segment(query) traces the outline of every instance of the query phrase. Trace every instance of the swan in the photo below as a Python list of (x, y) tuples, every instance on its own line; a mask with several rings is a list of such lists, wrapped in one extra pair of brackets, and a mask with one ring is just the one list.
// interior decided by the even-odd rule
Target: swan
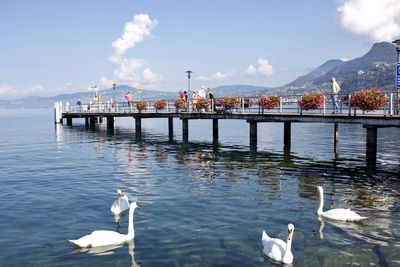
[(288, 224), (288, 231), (287, 242), (277, 238), (272, 238), (267, 235), (265, 231), (263, 231), (262, 236), (263, 254), (276, 261), (281, 262), (285, 264), (291, 264), (294, 258), (291, 250), (292, 238), (293, 240), (294, 224)]
[(127, 195), (122, 193), (122, 191), (118, 189), (117, 192), (117, 198), (114, 202), (111, 207), (111, 212), (116, 215), (117, 215), (129, 209), (129, 202), (128, 197)]
[(76, 240), (68, 240), (80, 247), (87, 248), (106, 246), (121, 244), (128, 241), (133, 240), (135, 236), (134, 229), (133, 220), (133, 216), (134, 210), (139, 207), (136, 202), (131, 202), (129, 209), (129, 213), (128, 234), (121, 234), (115, 231), (101, 230), (94, 231), (90, 234), (82, 237)]
[(329, 210), (324, 212), (323, 210), (324, 200), (324, 194), (323, 189), (321, 186), (317, 186), (319, 193), (319, 198), (320, 202), (319, 207), (317, 211), (318, 216), (324, 217), (329, 219), (343, 221), (360, 221), (367, 218), (368, 217), (363, 217), (358, 214), (350, 209), (337, 208)]

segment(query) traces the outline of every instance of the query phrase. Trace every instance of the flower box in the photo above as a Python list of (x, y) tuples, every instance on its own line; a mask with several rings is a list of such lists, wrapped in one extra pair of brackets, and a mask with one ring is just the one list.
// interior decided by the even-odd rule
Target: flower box
[(313, 92), (315, 93), (310, 93), (303, 95), (299, 98), (298, 103), (299, 107), (303, 110), (312, 110), (319, 109), (323, 108), (324, 102), (324, 94), (320, 92)]
[(221, 99), (217, 99), (216, 104), (219, 105), (224, 106), (222, 107), (226, 110), (230, 110), (238, 107), (240, 102), (238, 98), (233, 96), (229, 96), (231, 97), (225, 97)]
[(137, 101), (136, 104), (136, 108), (140, 111), (145, 110), (147, 107), (147, 102), (145, 101)]
[(387, 103), (387, 101), (383, 92), (377, 88), (370, 88), (354, 92), (351, 96), (351, 105), (356, 107), (364, 111), (373, 111), (380, 108), (384, 107)]
[(174, 105), (176, 109), (185, 109), (187, 104), (185, 100), (182, 98), (178, 98), (174, 101)]
[(161, 110), (166, 108), (167, 102), (166, 100), (159, 100), (155, 101), (153, 105), (156, 110)]
[(278, 108), (280, 103), (279, 102), (279, 97), (277, 96), (267, 96), (263, 95), (258, 98), (258, 102), (259, 106), (263, 108), (264, 109), (273, 109)]
[(196, 103), (196, 105), (195, 103), (197, 109), (207, 109), (209, 107), (210, 101), (211, 100), (205, 99), (198, 99)]

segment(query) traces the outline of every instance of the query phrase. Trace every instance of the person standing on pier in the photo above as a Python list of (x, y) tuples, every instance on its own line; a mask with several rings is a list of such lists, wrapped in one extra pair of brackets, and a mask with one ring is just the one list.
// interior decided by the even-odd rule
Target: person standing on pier
[(333, 112), (331, 113), (339, 113), (338, 98), (338, 94), (341, 89), (339, 85), (336, 81), (336, 79), (337, 78), (333, 77), (331, 79), (332, 86), (331, 84), (331, 96), (333, 108)]
[(132, 112), (132, 103), (133, 105), (132, 98), (133, 98), (131, 93), (128, 91), (125, 97), (127, 101), (129, 109), (129, 112)]

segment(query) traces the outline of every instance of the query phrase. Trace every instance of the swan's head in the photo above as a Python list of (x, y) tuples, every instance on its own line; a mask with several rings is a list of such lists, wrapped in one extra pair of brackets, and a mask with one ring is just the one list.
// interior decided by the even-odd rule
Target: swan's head
[(133, 202), (130, 204), (130, 208), (131, 208), (135, 209), (140, 207), (138, 203), (137, 202)]
[(119, 189), (118, 188), (117, 192), (118, 193), (116, 194), (118, 199), (120, 197), (123, 196), (123, 194), (121, 190)]
[(292, 240), (293, 236), (294, 229), (294, 225), (292, 224), (288, 224), (288, 240)]

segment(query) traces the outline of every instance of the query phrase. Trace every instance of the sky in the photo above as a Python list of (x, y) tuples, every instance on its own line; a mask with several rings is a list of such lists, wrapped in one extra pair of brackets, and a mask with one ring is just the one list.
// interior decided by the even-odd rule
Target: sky
[(400, 1), (396, 0), (243, 0), (194, 0), (190, 1), (168, 0), (35, 0), (0, 0), (0, 99), (15, 98), (33, 95), (46, 96), (90, 90), (95, 85), (101, 89), (110, 88), (112, 84), (133, 86), (145, 90), (179, 91), (187, 88), (186, 70), (193, 71), (191, 79), (192, 89), (207, 86), (215, 87), (221, 85), (244, 84), (270, 87), (283, 85), (321, 65), (328, 60), (337, 58), (346, 60), (359, 57), (366, 53), (375, 42), (390, 41), (400, 38)]

